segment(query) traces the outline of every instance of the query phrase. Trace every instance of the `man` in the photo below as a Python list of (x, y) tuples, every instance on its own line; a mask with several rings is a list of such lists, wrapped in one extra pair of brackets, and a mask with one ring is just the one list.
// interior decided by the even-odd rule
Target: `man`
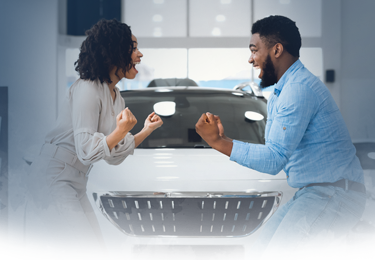
[(274, 93), (270, 97), (268, 103), (268, 116), (265, 134), (265, 145), (246, 143), (230, 139), (224, 135), (224, 129), (219, 117), (208, 112), (202, 115), (196, 125), (196, 131), (211, 147), (230, 157), (232, 161), (261, 172), (276, 175), (283, 169), (287, 176), (288, 183), (291, 187), (299, 188), (294, 197), (280, 209), (275, 214), (265, 226), (257, 245), (257, 249), (298, 247), (316, 242), (325, 243), (325, 239), (344, 236), (359, 221), (365, 206), (365, 194), (363, 172), (343, 119), (338, 108), (326, 86), (305, 68), (299, 59), (299, 52), (301, 45), (301, 37), (295, 23), (288, 18), (281, 16), (271, 16), (253, 23), (250, 47), (251, 55), (249, 61), (256, 68), (260, 69), (261, 86), (266, 87), (276, 83)]

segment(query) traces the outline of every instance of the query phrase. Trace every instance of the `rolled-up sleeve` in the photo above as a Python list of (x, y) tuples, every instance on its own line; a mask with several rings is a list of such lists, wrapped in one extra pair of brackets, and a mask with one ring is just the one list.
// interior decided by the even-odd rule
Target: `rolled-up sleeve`
[(110, 151), (107, 144), (105, 134), (98, 132), (98, 129), (100, 114), (102, 110), (102, 101), (94, 87), (89, 85), (83, 85), (77, 88), (72, 96), (72, 119), (76, 152), (79, 159), (83, 164), (88, 165), (103, 159), (110, 164), (120, 164), (129, 154), (133, 154), (134, 148), (134, 137), (129, 133)]
[(117, 165), (123, 162), (128, 155), (132, 155), (134, 150), (134, 136), (129, 133), (110, 151), (107, 144), (105, 135), (97, 132), (93, 134), (86, 132), (81, 132), (75, 136), (75, 144), (77, 151), (78, 158), (80, 159), (83, 164), (87, 165), (103, 159), (109, 164), (113, 165)]
[(275, 175), (279, 173), (284, 168), (292, 154), (300, 143), (305, 133), (311, 118), (317, 109), (318, 103), (315, 93), (308, 87), (302, 84), (293, 83), (287, 88), (284, 87), (283, 91), (278, 100), (275, 114), (274, 114), (265, 145), (246, 143), (234, 140), (230, 160), (234, 161), (242, 165), (264, 173)]
[(106, 145), (105, 147), (105, 151), (106, 157), (104, 158), (108, 164), (115, 165), (117, 165), (123, 162), (128, 155), (133, 155), (135, 146), (134, 137), (131, 133), (129, 133), (110, 151), (107, 145), (105, 138), (104, 139)]

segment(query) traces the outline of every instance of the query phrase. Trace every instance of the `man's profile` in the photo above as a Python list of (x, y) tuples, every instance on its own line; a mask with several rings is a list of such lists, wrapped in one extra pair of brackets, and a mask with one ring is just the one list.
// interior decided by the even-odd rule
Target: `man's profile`
[(350, 138), (349, 133), (339, 110), (327, 87), (303, 65), (299, 59), (299, 51), (301, 47), (301, 37), (295, 22), (284, 16), (269, 16), (254, 23), (249, 47), (251, 52), (249, 63), (260, 70), (261, 86), (265, 87), (276, 84), (274, 92), (269, 98), (267, 108), (268, 115), (265, 133), (265, 144), (252, 144), (233, 140), (225, 136), (223, 125), (219, 117), (208, 112), (203, 114), (196, 124), (197, 133), (213, 148), (225, 154), (239, 164), (267, 174), (276, 175), (283, 169), (287, 175), (288, 184), (292, 187), (299, 188), (294, 197), (276, 212), (266, 225), (256, 246), (259, 250), (297, 248), (314, 244), (322, 245), (332, 238), (342, 237), (350, 231), (360, 219), (365, 207), (366, 198), (364, 184), (363, 171)]

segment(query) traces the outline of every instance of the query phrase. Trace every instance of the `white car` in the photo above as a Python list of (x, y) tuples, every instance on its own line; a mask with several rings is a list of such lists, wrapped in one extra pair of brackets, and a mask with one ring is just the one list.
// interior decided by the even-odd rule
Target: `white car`
[(285, 172), (281, 172), (275, 176), (263, 173), (238, 165), (226, 156), (209, 147), (195, 131), (195, 125), (201, 114), (208, 111), (220, 116), (227, 136), (237, 140), (254, 143), (264, 143), (264, 135), (266, 120), (266, 101), (257, 91), (250, 91), (207, 88), (192, 86), (188, 87), (179, 86), (175, 87), (160, 87), (123, 91), (121, 93), (126, 105), (138, 119), (138, 123), (133, 130), (136, 134), (143, 126), (142, 121), (153, 110), (161, 116), (164, 122), (163, 126), (152, 133), (121, 165), (113, 166), (100, 162), (95, 164), (89, 175), (88, 191), (98, 218), (107, 246), (111, 251), (120, 249), (138, 258), (173, 257), (196, 259), (201, 255), (208, 259), (208, 255), (218, 258), (236, 257), (240, 259), (251, 253), (249, 248), (259, 232), (259, 228), (267, 221), (280, 205), (289, 200), (296, 191), (287, 184)]

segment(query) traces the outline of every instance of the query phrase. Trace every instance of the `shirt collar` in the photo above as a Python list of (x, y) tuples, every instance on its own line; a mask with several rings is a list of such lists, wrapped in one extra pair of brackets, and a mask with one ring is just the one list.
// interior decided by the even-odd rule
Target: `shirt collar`
[(283, 88), (283, 87), (288, 79), (288, 76), (292, 74), (303, 66), (303, 65), (299, 59), (296, 62), (291, 65), (288, 69), (282, 76), (275, 86), (274, 93), (277, 96), (279, 96)]

